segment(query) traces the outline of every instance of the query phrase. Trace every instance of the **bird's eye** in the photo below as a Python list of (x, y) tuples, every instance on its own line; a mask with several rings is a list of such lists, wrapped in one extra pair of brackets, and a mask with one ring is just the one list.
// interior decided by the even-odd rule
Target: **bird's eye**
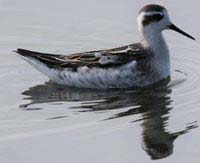
[(158, 22), (165, 16), (162, 14), (155, 14), (153, 15), (148, 15), (144, 16), (144, 18), (142, 22), (143, 25), (145, 26), (153, 22)]

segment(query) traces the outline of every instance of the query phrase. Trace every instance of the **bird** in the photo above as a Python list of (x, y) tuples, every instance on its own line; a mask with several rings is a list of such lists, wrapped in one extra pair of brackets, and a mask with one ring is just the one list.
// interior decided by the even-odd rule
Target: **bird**
[(138, 27), (141, 37), (141, 41), (137, 43), (133, 43), (128, 45), (110, 49), (98, 50), (72, 54), (71, 55), (53, 54), (42, 53), (19, 48), (15, 52), (19, 54), (20, 56), (34, 67), (45, 75), (48, 76), (51, 81), (69, 87), (83, 88), (100, 89), (113, 89), (142, 88), (151, 86), (165, 80), (170, 80), (170, 53), (162, 32), (165, 30), (173, 30), (195, 41), (195, 38), (182, 30), (172, 23), (166, 8), (157, 4), (147, 4), (139, 11), (138, 20), (137, 18)]

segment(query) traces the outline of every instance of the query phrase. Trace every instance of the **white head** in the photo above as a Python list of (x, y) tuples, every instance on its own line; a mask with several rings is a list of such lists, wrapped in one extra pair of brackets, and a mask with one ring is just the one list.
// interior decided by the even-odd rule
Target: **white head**
[(159, 35), (161, 35), (161, 33), (163, 30), (170, 29), (180, 33), (189, 38), (195, 40), (194, 38), (177, 27), (172, 23), (168, 14), (168, 11), (162, 6), (154, 4), (150, 4), (152, 5), (147, 5), (142, 8), (139, 13), (138, 19), (138, 23), (139, 29), (143, 36), (145, 40), (151, 39), (155, 39), (151, 37), (156, 37)]

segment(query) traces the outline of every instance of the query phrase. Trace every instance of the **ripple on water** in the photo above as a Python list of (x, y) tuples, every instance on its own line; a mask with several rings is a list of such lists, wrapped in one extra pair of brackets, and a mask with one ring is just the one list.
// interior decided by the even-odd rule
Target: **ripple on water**
[[(28, 89), (22, 93), (26, 95), (26, 99), (31, 100), (31, 103), (24, 105), (26, 110), (30, 111), (31, 106), (34, 104), (34, 106), (41, 103), (47, 103), (46, 110), (49, 104), (57, 102), (62, 102), (64, 107), (71, 102), (75, 102), (80, 101), (79, 105), (69, 108), (76, 112), (93, 112), (101, 114), (105, 114), (105, 120), (109, 120), (121, 118), (129, 116), (134, 116), (132, 122), (139, 122), (142, 128), (142, 147), (147, 154), (153, 159), (159, 159), (167, 157), (173, 153), (173, 146), (174, 142), (179, 136), (184, 134), (188, 132), (192, 129), (197, 127), (196, 124), (189, 124), (184, 128), (178, 131), (171, 132), (166, 130), (170, 116), (170, 112), (173, 108), (172, 104), (173, 100), (171, 96), (173, 88), (180, 89), (185, 86), (183, 85), (187, 80), (187, 75), (180, 71), (175, 71), (171, 81), (168, 86), (163, 86), (156, 88), (152, 88), (140, 90), (105, 90), (107, 91), (85, 89), (67, 88), (48, 82), (42, 85), (38, 85)], [(107, 117), (107, 112), (111, 112), (113, 110), (118, 111), (110, 117)], [(49, 121), (56, 118), (47, 118)]]

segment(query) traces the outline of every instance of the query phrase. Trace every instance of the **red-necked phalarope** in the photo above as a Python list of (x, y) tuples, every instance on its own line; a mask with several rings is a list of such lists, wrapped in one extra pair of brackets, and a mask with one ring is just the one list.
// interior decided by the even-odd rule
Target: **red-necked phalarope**
[(167, 10), (162, 6), (154, 4), (143, 6), (139, 13), (138, 22), (139, 30), (142, 36), (142, 40), (141, 42), (118, 48), (80, 53), (74, 54), (69, 56), (49, 54), (40, 53), (22, 49), (18, 49), (16, 52), (37, 69), (49, 77), (53, 81), (60, 84), (72, 87), (87, 88), (97, 88), (99, 89), (116, 88), (143, 87), (154, 84), (170, 77), (170, 59), (168, 47), (163, 37), (162, 32), (163, 30), (170, 29), (180, 33), (194, 40), (194, 38), (177, 27), (170, 20)]

